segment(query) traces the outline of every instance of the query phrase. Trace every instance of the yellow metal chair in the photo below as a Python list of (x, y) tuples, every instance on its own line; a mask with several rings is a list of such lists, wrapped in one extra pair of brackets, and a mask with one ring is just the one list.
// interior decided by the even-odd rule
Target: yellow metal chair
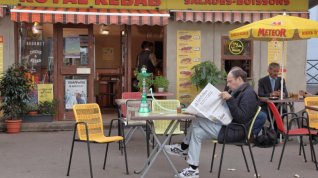
[[(111, 130), (113, 122), (119, 119), (113, 119), (110, 124), (110, 129), (107, 137), (104, 133), (102, 117), (98, 104), (77, 104), (73, 106), (73, 111), (75, 116), (76, 122), (73, 137), (71, 150), (68, 168), (67, 175), (69, 177), (70, 168), (73, 154), (74, 142), (86, 142), (88, 150), (89, 161), (90, 171), (91, 178), (93, 178), (92, 165), (91, 160), (90, 147), (90, 143), (102, 143), (107, 144), (106, 149), (103, 168), (105, 170), (107, 156), (109, 143), (116, 142), (122, 142), (124, 150), (125, 158), (126, 169), (126, 173), (129, 174), (128, 169), (127, 157), (126, 150), (125, 141), (124, 137), (120, 136), (111, 136)], [(76, 139), (76, 131), (78, 136)]]
[[(317, 111), (309, 110), (311, 109), (306, 109), (306, 111), (308, 118), (309, 122), (309, 126), (310, 128), (318, 130), (318, 113)], [(318, 108), (318, 97), (312, 96), (314, 97), (306, 97), (305, 100), (304, 98), (305, 106), (317, 106)]]
[[(249, 128), (246, 128), (245, 125), (242, 124), (232, 123), (229, 125), (238, 125), (242, 127), (245, 131), (245, 138), (243, 141), (234, 143), (226, 143), (225, 137), (224, 139), (223, 145), (220, 161), (218, 176), (219, 177), (220, 177), (222, 165), (223, 158), (225, 145), (228, 144), (240, 146), (247, 169), (248, 172), (250, 172), (243, 147), (245, 145), (247, 145), (249, 148), (250, 153), (251, 157), (255, 172), (256, 177), (259, 177), (257, 171), (255, 163), (253, 154), (251, 149), (250, 142), (251, 141), (249, 141), (252, 134), (253, 127), (256, 119), (261, 110), (261, 107), (258, 107), (258, 109), (251, 122)], [(216, 145), (218, 142), (218, 140), (212, 140), (212, 142), (214, 145), (212, 156), (212, 159), (210, 169), (210, 173), (212, 172), (214, 160), (215, 155)], [(226, 128), (225, 135), (227, 135), (227, 130)]]
[[(161, 113), (168, 113), (166, 112), (176, 113), (177, 111), (177, 107), (180, 107), (180, 101), (178, 100), (153, 100), (152, 103), (152, 112)], [(160, 135), (164, 134), (166, 130), (170, 123), (170, 121), (164, 120), (155, 120), (153, 121), (154, 129), (156, 134)], [(178, 125), (174, 132), (173, 131), (173, 135), (184, 134), (184, 133), (180, 128), (180, 124), (178, 124)]]

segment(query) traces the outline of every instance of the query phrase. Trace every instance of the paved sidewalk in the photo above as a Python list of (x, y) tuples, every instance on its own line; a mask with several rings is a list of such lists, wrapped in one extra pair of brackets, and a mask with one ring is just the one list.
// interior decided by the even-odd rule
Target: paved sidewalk
[[(1, 154), (0, 165), (0, 178), (66, 178), (66, 174), (71, 142), (72, 132), (66, 131), (64, 132), (25, 132), (15, 135), (11, 135), (4, 133), (0, 133), (0, 150)], [(298, 145), (296, 141), (290, 141), (287, 146), (281, 169), (277, 171), (278, 159), (283, 144), (278, 145), (273, 163), (269, 162), (271, 148), (253, 148), (255, 158), (259, 173), (262, 178), (274, 178), (278, 177), (291, 178), (297, 173), (301, 178), (312, 178), (318, 176), (318, 171), (316, 171), (314, 165), (310, 160), (309, 146), (305, 147), (309, 162), (305, 163), (302, 156), (298, 156)], [(102, 166), (105, 149), (104, 145), (93, 144), (91, 147), (94, 177), (97, 178), (123, 178), (127, 177), (136, 178), (140, 176), (133, 174), (133, 170), (140, 168), (146, 158), (146, 150), (144, 138), (141, 133), (136, 133), (127, 147), (130, 175), (125, 175), (124, 162), (124, 157), (120, 155), (117, 144), (111, 144), (108, 162), (106, 170), (102, 170)], [(250, 173), (247, 172), (241, 152), (238, 146), (228, 146), (225, 150), (225, 155), (223, 163), (223, 169), (221, 177), (228, 178), (230, 177), (241, 178), (255, 177), (249, 155), (247, 156), (251, 171)], [(88, 178), (89, 174), (88, 159), (86, 145), (78, 142), (75, 146), (74, 155), (72, 164), (70, 178)], [(210, 142), (205, 142), (201, 153), (200, 178), (217, 177), (217, 172), (221, 147), (217, 146), (216, 157), (216, 161), (213, 174), (209, 174), (209, 167), (211, 159), (212, 145)], [(150, 170), (146, 177), (153, 178), (173, 178), (173, 173), (166, 160), (163, 155), (160, 155), (158, 160)], [(177, 157), (173, 157), (172, 159), (178, 169), (185, 168), (187, 165), (184, 159)], [(178, 142), (182, 140), (182, 136), (173, 137), (173, 142)], [(228, 171), (227, 168), (236, 169), (235, 171)], [(318, 152), (318, 145), (315, 145), (316, 152)], [(245, 147), (246, 153), (249, 150)]]

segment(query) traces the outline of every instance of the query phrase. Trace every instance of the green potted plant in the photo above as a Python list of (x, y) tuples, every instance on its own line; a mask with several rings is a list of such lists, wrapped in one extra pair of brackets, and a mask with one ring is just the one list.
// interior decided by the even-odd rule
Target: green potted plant
[(0, 85), (1, 104), (0, 108), (3, 112), (5, 121), (7, 128), (7, 133), (17, 133), (20, 131), (21, 121), (21, 117), (27, 110), (27, 104), (30, 100), (29, 93), (32, 91), (31, 82), (29, 79), (25, 77), (28, 71), (25, 67), (19, 64), (14, 64), (9, 67), (1, 78)]
[(39, 113), (43, 115), (52, 115), (52, 116), (56, 114), (57, 110), (58, 101), (55, 99), (51, 100), (53, 101), (48, 101), (40, 102), (39, 107)]
[(213, 84), (211, 85), (216, 85), (220, 83), (224, 82), (224, 81), (226, 77), (226, 72), (222, 70), (219, 70), (215, 65), (215, 64), (210, 61), (206, 61), (192, 67), (193, 73), (191, 79), (192, 83), (196, 86), (198, 90), (201, 89), (202, 89), (209, 83)]
[(37, 103), (30, 103), (27, 105), (28, 115), (30, 116), (34, 116), (38, 114), (38, 110), (39, 108)]
[(169, 82), (165, 77), (161, 76), (156, 76), (153, 82), (153, 85), (157, 88), (158, 92), (164, 92), (164, 90), (167, 90), (169, 83)]
[[(134, 71), (134, 75), (135, 75), (138, 82), (136, 87), (137, 87), (139, 91), (142, 91), (142, 78), (141, 74), (136, 71)], [(147, 92), (149, 88), (153, 85), (153, 81), (152, 76), (148, 77), (146, 79), (146, 84)]]
[[(52, 122), (53, 120), (54, 115), (56, 114), (58, 101), (55, 99), (51, 100), (53, 101), (47, 101), (41, 102), (37, 105), (38, 113), (39, 114), (34, 115), (30, 115), (30, 111), (29, 114), (23, 116), (22, 118), (23, 122)], [(34, 105), (35, 104), (31, 105), (34, 106)]]

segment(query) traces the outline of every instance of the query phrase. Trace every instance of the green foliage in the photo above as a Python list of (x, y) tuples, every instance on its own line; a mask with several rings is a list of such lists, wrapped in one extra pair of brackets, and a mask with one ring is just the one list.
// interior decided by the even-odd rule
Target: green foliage
[(39, 112), (40, 114), (51, 115), (55, 115), (57, 110), (58, 101), (55, 99), (53, 100), (50, 102), (51, 101), (40, 102), (39, 107)]
[(167, 89), (169, 84), (169, 82), (165, 77), (161, 76), (156, 76), (153, 82), (154, 86), (158, 88), (163, 88)]
[[(134, 73), (138, 81), (138, 85), (137, 86), (140, 92), (142, 89), (142, 76), (140, 72), (139, 74), (136, 70)], [(146, 88), (149, 89), (153, 84), (153, 80), (151, 75), (150, 77), (146, 77)]]
[(207, 62), (203, 62), (192, 67), (192, 69), (194, 72), (191, 78), (192, 83), (195, 85), (196, 85), (197, 89), (202, 89), (209, 83), (213, 84), (211, 85), (216, 85), (220, 83), (224, 82), (224, 81), (226, 77), (226, 72), (222, 70), (219, 70), (215, 65), (215, 64), (210, 61), (205, 61)]
[(38, 111), (39, 107), (38, 104), (34, 103), (28, 103), (27, 106), (27, 110), (28, 112), (33, 111)]
[(31, 81), (25, 77), (25, 75), (28, 71), (25, 67), (19, 64), (15, 64), (11, 66), (7, 69), (7, 70), (2, 77), (0, 82), (0, 86), (1, 104), (0, 109), (3, 110), (4, 116), (4, 118), (9, 119), (17, 119), (26, 112), (27, 108), (27, 103), (28, 103), (30, 99), (29, 94), (30, 93), (32, 89), (31, 85)]

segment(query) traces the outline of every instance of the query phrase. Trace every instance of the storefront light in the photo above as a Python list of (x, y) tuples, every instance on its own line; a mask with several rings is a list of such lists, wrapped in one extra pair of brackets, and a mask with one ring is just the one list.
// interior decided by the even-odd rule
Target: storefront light
[(109, 33), (109, 30), (107, 30), (105, 25), (101, 25), (100, 28), (100, 34), (103, 35), (109, 35), (110, 31)]
[(40, 34), (42, 32), (42, 28), (39, 24), (38, 22), (34, 22), (34, 26), (33, 24), (32, 29), (33, 34)]

